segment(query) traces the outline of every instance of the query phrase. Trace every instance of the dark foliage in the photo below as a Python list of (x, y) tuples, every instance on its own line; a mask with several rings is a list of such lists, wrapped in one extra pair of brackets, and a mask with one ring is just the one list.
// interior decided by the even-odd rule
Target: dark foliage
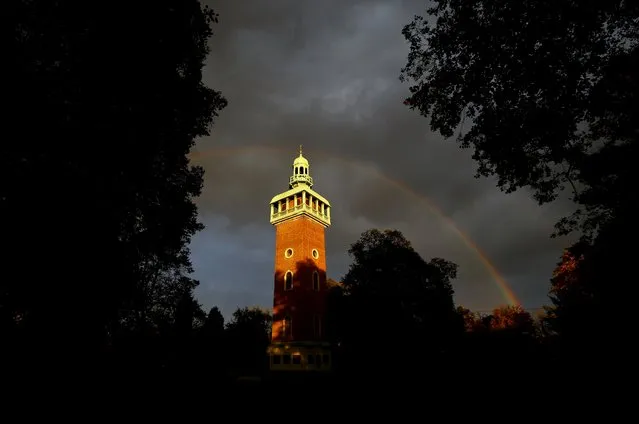
[(563, 363), (603, 370), (630, 354), (627, 335), (632, 332), (627, 293), (630, 282), (636, 280), (628, 241), (637, 239), (636, 218), (639, 214), (639, 197), (636, 189), (639, 178), (635, 165), (639, 157), (639, 76), (639, 7), (637, 2), (618, 0), (608, 2), (483, 0), (479, 1), (441, 0), (427, 10), (428, 18), (417, 17), (402, 31), (412, 47), (400, 79), (413, 83), (406, 104), (431, 119), (431, 127), (448, 138), (456, 133), (462, 147), (473, 147), (479, 175), (497, 175), (499, 187), (509, 192), (528, 185), (540, 203), (552, 201), (565, 186), (571, 187), (576, 208), (575, 214), (558, 221), (555, 235), (563, 235), (578, 229), (582, 239), (570, 248), (552, 281), (551, 298), (553, 304), (546, 324), (563, 356)]
[(232, 320), (227, 324), (226, 328), (228, 348), (227, 365), (233, 373), (238, 373), (246, 375), (260, 375), (264, 373), (267, 364), (266, 357), (266, 351), (270, 342), (271, 326), (271, 317), (270, 312), (257, 308), (238, 308), (233, 314)]
[[(603, 359), (610, 366), (634, 352), (624, 323), (630, 324), (628, 297), (617, 299), (636, 279), (629, 278), (634, 251), (623, 244), (637, 235), (632, 222), (638, 208), (632, 164), (637, 155), (637, 7), (631, 2), (522, 1), (440, 1), (428, 12), (438, 19), (433, 27), (418, 18), (404, 30), (413, 47), (403, 76), (415, 82), (409, 104), (432, 118), (432, 127), (449, 137), (466, 117), (472, 128), (459, 136), (463, 146), (474, 146), (482, 175), (497, 174), (505, 190), (531, 185), (539, 202), (551, 201), (564, 183), (571, 184), (584, 213), (561, 222), (566, 232), (579, 223), (589, 237), (572, 247), (552, 281), (552, 307), (541, 328), (521, 308), (501, 308), (482, 318), (454, 305), (452, 285), (458, 266), (439, 257), (425, 262), (399, 231), (368, 230), (350, 248), (353, 264), (341, 283), (333, 282), (328, 298), (327, 329), (335, 351), (334, 372), (330, 377), (274, 378), (266, 372), (265, 353), (271, 330), (271, 314), (258, 308), (238, 308), (227, 325), (217, 307), (206, 314), (193, 295), (198, 282), (191, 278), (188, 241), (201, 228), (193, 201), (202, 188), (202, 169), (190, 166), (187, 157), (195, 138), (206, 135), (226, 99), (202, 83), (201, 72), (216, 15), (195, 0), (115, 1), (97, 5), (91, 2), (10, 0), (3, 7), (9, 44), (6, 48), (5, 139), (0, 155), (0, 207), (3, 273), (0, 282), (0, 340), (3, 344), (3, 377), (30, 387), (6, 384), (15, 393), (32, 395), (35, 379), (94, 393), (92, 387), (146, 404), (149, 398), (165, 406), (182, 397), (208, 405), (217, 389), (234, 394), (273, 395), (273, 401), (295, 403), (296, 396), (323, 401), (322, 394), (350, 400), (336, 405), (358, 407), (357, 396), (370, 403), (413, 395), (430, 401), (464, 395), (464, 384), (543, 376), (556, 359), (573, 365), (576, 372)], [(235, 376), (263, 376), (262, 385), (239, 387)], [(495, 386), (485, 392), (505, 403), (511, 384), (495, 394)]]
[[(359, 240), (352, 245), (349, 251), (354, 260), (340, 286), (334, 288), (328, 303), (333, 307), (335, 316), (329, 318), (329, 324), (336, 326), (331, 334), (342, 347), (345, 362), (351, 367), (375, 367), (380, 370), (384, 368), (384, 363), (391, 364), (407, 350), (425, 357), (436, 355), (449, 348), (452, 341), (463, 329), (463, 324), (454, 310), (452, 281), (456, 276), (457, 265), (437, 257), (429, 262), (424, 261), (399, 231), (370, 230), (363, 233)], [(370, 345), (385, 340), (393, 343), (376, 354), (370, 352)], [(411, 363), (412, 367), (424, 365)]]
[(634, 227), (634, 219), (616, 219), (603, 226), (592, 242), (582, 241), (566, 249), (551, 281), (550, 298), (553, 304), (548, 309), (547, 322), (551, 337), (560, 348), (563, 366), (576, 368), (582, 366), (605, 373), (610, 373), (613, 368), (622, 367), (631, 362), (638, 351), (628, 335), (634, 332), (632, 298), (631, 294), (636, 278), (633, 271), (634, 251), (628, 244), (630, 240), (636, 239), (639, 233)]
[[(592, 185), (610, 184), (604, 191), (611, 194), (630, 184), (615, 166), (601, 168), (596, 163), (609, 162), (611, 156), (628, 158), (629, 142), (636, 143), (637, 127), (636, 65), (639, 9), (634, 2), (618, 0), (609, 2), (551, 1), (527, 1), (485, 0), (474, 2), (458, 0), (440, 0), (427, 10), (428, 18), (417, 17), (402, 31), (412, 47), (400, 79), (412, 82), (411, 95), (405, 103), (431, 119), (431, 128), (450, 138), (456, 130), (462, 147), (474, 147), (474, 157), (479, 163), (478, 175), (497, 175), (499, 186), (509, 192), (524, 186), (530, 186), (540, 203), (551, 201), (566, 184), (571, 186), (576, 201), (586, 206), (588, 222), (582, 228), (597, 227), (613, 205), (601, 198), (602, 190), (593, 189)], [(580, 215), (562, 221), (561, 233), (574, 228)], [(612, 184), (617, 178), (625, 181)], [(629, 198), (626, 191), (620, 198)]]
[[(8, 84), (3, 97), (6, 135), (0, 155), (0, 207), (4, 273), (0, 289), (1, 323), (34, 345), (24, 349), (46, 356), (54, 351), (72, 363), (71, 354), (78, 359), (111, 345), (114, 336), (148, 327), (161, 328), (171, 324), (188, 326), (188, 319), (171, 313), (184, 307), (196, 282), (191, 279), (187, 245), (192, 235), (202, 227), (196, 218), (195, 197), (200, 194), (203, 169), (190, 166), (187, 155), (196, 137), (208, 134), (214, 117), (227, 104), (220, 93), (202, 85), (201, 72), (216, 15), (193, 0), (124, 2), (26, 1), (11, 0), (2, 6), (9, 38), (4, 60)], [(9, 343), (18, 350), (20, 343)]]

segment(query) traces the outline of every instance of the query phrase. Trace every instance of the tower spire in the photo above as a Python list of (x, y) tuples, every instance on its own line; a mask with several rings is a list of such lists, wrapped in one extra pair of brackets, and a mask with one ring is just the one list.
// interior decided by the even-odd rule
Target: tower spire
[(299, 148), (299, 156), (294, 159), (293, 166), (293, 174), (289, 180), (289, 188), (294, 188), (301, 184), (305, 184), (309, 187), (313, 187), (313, 180), (310, 174), (310, 166), (308, 160), (303, 156), (302, 151), (302, 146), (300, 143)]

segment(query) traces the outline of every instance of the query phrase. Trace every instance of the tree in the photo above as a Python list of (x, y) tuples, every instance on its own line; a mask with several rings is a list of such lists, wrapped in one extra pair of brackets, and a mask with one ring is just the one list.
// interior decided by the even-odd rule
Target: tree
[(587, 343), (589, 350), (600, 341), (597, 337), (599, 324), (602, 323), (603, 316), (600, 301), (601, 295), (596, 283), (600, 280), (597, 275), (588, 275), (592, 269), (586, 261), (593, 261), (593, 246), (582, 241), (564, 250), (561, 259), (553, 273), (549, 295), (553, 307), (546, 307), (547, 315), (545, 319), (550, 330), (561, 337), (564, 349), (573, 351), (577, 349), (582, 350)]
[(469, 309), (462, 306), (457, 306), (456, 311), (460, 316), (463, 320), (464, 324), (464, 328), (466, 332), (475, 332), (480, 331), (487, 330), (486, 326), (485, 326), (481, 316), (477, 313), (473, 312)]
[(461, 341), (453, 353), (456, 357), (454, 363), (459, 364), (458, 372), (462, 375), (466, 376), (470, 375), (475, 378), (482, 378), (485, 371), (489, 370), (491, 377), (500, 378), (502, 370), (518, 369), (518, 373), (534, 376), (536, 371), (543, 368), (546, 363), (544, 358), (540, 358), (541, 348), (540, 340), (537, 336), (536, 326), (531, 314), (518, 305), (504, 305), (495, 308), (491, 314), (479, 314), (462, 307), (457, 308), (458, 314), (464, 318), (466, 331)]
[(230, 355), (228, 359), (229, 363), (237, 369), (252, 372), (262, 372), (265, 364), (266, 356), (266, 350), (270, 341), (271, 328), (272, 320), (271, 313), (259, 307), (246, 307), (244, 308), (238, 308), (233, 314), (231, 321), (227, 323), (226, 327), (227, 341)]
[(202, 334), (206, 335), (207, 337), (216, 338), (222, 334), (224, 330), (224, 318), (221, 312), (218, 307), (211, 308), (201, 329)]
[(604, 356), (617, 363), (632, 350), (627, 348), (632, 321), (626, 285), (635, 279), (632, 250), (623, 246), (639, 236), (635, 220), (639, 212), (639, 196), (635, 188), (639, 180), (635, 167), (639, 154), (639, 78), (636, 70), (639, 63), (639, 3), (620, 0), (608, 2), (482, 0), (475, 2), (441, 0), (428, 10), (429, 20), (418, 16), (402, 31), (412, 47), (400, 79), (412, 82), (410, 97), (404, 102), (431, 119), (431, 127), (446, 137), (456, 136), (462, 147), (474, 147), (474, 157), (479, 164), (478, 175), (497, 175), (499, 187), (509, 192), (528, 185), (539, 203), (552, 201), (567, 186), (571, 188), (577, 211), (558, 222), (555, 235), (566, 234), (576, 229), (581, 231), (579, 262), (569, 284), (562, 286), (559, 282), (568, 276), (555, 275), (551, 295), (554, 299), (548, 322), (553, 324), (572, 360), (577, 352), (589, 365), (605, 363)]
[[(386, 340), (392, 340), (394, 344), (384, 351), (384, 363), (388, 363), (393, 354), (410, 349), (417, 349), (424, 354), (437, 354), (447, 346), (452, 334), (463, 331), (463, 324), (456, 313), (452, 299), (453, 293), (451, 282), (456, 276), (457, 265), (438, 257), (428, 262), (421, 258), (401, 232), (394, 230), (381, 231), (374, 229), (362, 233), (361, 238), (350, 246), (349, 253), (353, 260), (339, 287), (332, 294), (336, 296), (343, 293), (339, 306), (342, 316), (329, 320), (339, 323), (342, 343), (345, 349), (363, 365), (363, 358), (368, 357), (373, 361), (378, 361), (370, 356), (370, 345)], [(335, 299), (331, 299), (330, 305), (335, 305)]]
[(490, 326), (492, 330), (501, 330), (514, 331), (519, 333), (532, 335), (534, 332), (534, 322), (530, 313), (526, 311), (520, 306), (507, 305), (495, 308), (491, 316)]
[(569, 368), (578, 373), (582, 367), (587, 366), (594, 372), (609, 373), (612, 367), (623, 369), (637, 355), (632, 336), (634, 331), (632, 290), (634, 282), (633, 265), (635, 258), (634, 249), (628, 249), (628, 241), (636, 237), (636, 230), (618, 218), (602, 228), (592, 242), (581, 241), (565, 250), (553, 274), (549, 296), (553, 305), (547, 309), (546, 323), (554, 336), (562, 366)]
[(229, 331), (238, 331), (241, 333), (247, 334), (251, 333), (257, 337), (255, 338), (270, 339), (271, 324), (271, 316), (270, 312), (259, 307), (245, 307), (243, 308), (239, 308), (233, 313), (231, 321), (227, 324), (226, 329)]
[(181, 295), (175, 309), (175, 330), (178, 338), (190, 338), (194, 335), (194, 330), (199, 330), (205, 322), (206, 315), (198, 301), (194, 297), (192, 291), (187, 291)]
[(187, 155), (197, 137), (208, 135), (214, 118), (227, 103), (220, 93), (203, 85), (201, 72), (216, 15), (196, 0), (114, 1), (99, 5), (89, 2), (38, 2), (14, 0), (3, 6), (8, 18), (9, 43), (5, 68), (12, 83), (3, 98), (7, 110), (5, 132), (11, 135), (0, 151), (0, 231), (3, 235), (3, 267), (15, 276), (1, 279), (2, 315), (14, 322), (19, 318), (48, 352), (67, 344), (103, 345), (122, 308), (142, 307), (136, 299), (156, 274), (183, 273), (181, 278), (189, 274), (188, 244), (192, 235), (201, 228), (193, 199), (201, 193), (203, 169), (189, 165)]
[[(192, 272), (192, 268), (176, 267), (161, 269), (162, 265), (157, 263), (149, 266), (149, 272), (136, 281), (129, 299), (121, 306), (119, 314), (119, 325), (126, 331), (148, 331), (155, 332), (162, 331), (167, 328), (174, 328), (177, 324), (180, 308), (187, 305), (180, 305), (187, 299), (193, 299), (193, 292), (199, 283), (186, 274)], [(201, 316), (201, 312), (195, 315)]]
[(224, 337), (224, 318), (218, 307), (212, 307), (202, 325), (198, 330), (197, 335), (197, 351), (199, 374), (207, 375), (212, 378), (218, 380), (226, 370), (227, 348)]
[[(410, 96), (405, 103), (431, 119), (431, 128), (450, 138), (457, 130), (461, 147), (474, 147), (474, 159), (479, 163), (478, 176), (497, 175), (499, 187), (509, 192), (528, 185), (540, 203), (552, 201), (566, 185), (571, 187), (575, 201), (585, 206), (585, 212), (563, 220), (558, 227), (560, 234), (569, 231), (581, 223), (581, 230), (592, 233), (611, 215), (623, 209), (619, 203), (637, 205), (637, 196), (631, 188), (638, 177), (629, 166), (636, 159), (637, 128), (639, 105), (636, 88), (639, 84), (635, 70), (639, 53), (639, 6), (634, 2), (615, 0), (610, 2), (540, 1), (485, 0), (470, 2), (459, 0), (436, 0), (435, 5), (427, 10), (428, 18), (417, 16), (402, 32), (411, 45), (407, 63), (402, 70), (401, 79), (412, 83)], [(614, 200), (611, 195), (620, 196), (623, 201)]]

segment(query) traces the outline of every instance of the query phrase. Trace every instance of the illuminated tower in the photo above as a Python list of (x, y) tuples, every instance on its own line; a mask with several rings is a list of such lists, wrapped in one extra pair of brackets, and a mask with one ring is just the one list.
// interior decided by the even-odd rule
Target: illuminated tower
[(299, 155), (294, 160), (288, 190), (274, 197), (270, 203), (270, 221), (275, 227), (275, 266), (272, 341), (268, 351), (271, 370), (330, 370), (331, 359), (329, 345), (324, 340), (324, 317), (327, 288), (325, 238), (325, 230), (330, 224), (330, 203), (312, 188), (313, 184), (308, 160), (303, 157), (301, 145)]

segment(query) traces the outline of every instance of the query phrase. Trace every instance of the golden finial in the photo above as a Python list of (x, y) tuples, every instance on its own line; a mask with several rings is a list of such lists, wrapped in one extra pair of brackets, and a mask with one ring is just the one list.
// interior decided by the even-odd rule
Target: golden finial
[(299, 153), (301, 157), (302, 155), (302, 145), (300, 144), (299, 149)]

